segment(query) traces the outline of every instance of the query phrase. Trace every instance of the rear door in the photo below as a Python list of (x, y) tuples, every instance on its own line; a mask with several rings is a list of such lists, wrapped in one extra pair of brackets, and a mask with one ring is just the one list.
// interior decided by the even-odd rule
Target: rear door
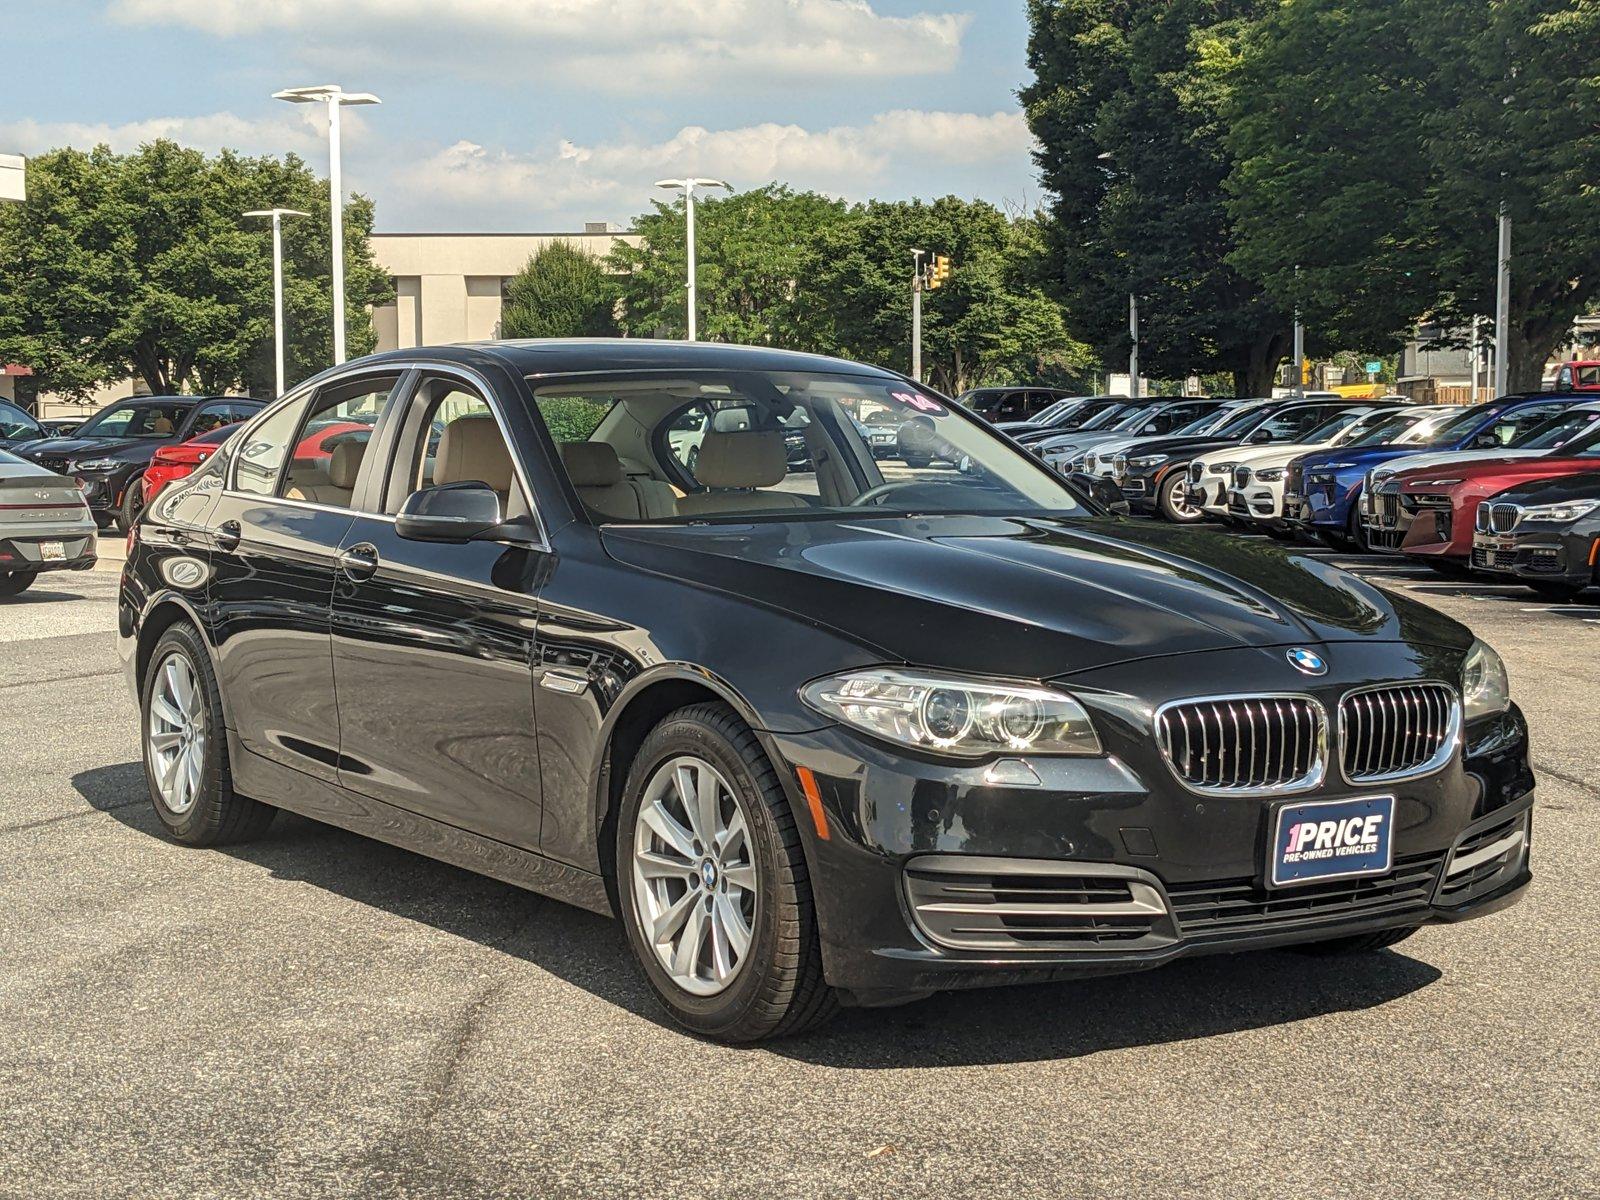
[(241, 742), (250, 752), (329, 781), (336, 780), (339, 728), (331, 655), (331, 599), (339, 545), (355, 517), (349, 501), (356, 488), (318, 490), (316, 500), (292, 498), (323, 465), (296, 456), (306, 425), (330, 412), (360, 412), (375, 419), (402, 372), (392, 371), (336, 381), (289, 399), (260, 421), (236, 435), (224, 487), (205, 526), (211, 569), (208, 590), (221, 683)]

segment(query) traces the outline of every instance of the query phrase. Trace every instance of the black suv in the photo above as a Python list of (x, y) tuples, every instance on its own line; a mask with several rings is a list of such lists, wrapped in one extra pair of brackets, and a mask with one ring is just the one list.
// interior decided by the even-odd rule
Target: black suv
[(125, 532), (144, 506), (143, 472), (157, 450), (251, 417), (262, 409), (264, 401), (244, 397), (152, 396), (122, 400), (101, 410), (67, 437), (47, 437), (19, 447), (16, 452), (60, 474), (76, 477), (97, 523), (103, 528), (115, 523)]

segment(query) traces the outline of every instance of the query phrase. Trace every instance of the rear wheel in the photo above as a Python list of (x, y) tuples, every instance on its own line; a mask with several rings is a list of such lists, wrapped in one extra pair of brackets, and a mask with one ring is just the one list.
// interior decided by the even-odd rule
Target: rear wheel
[(1199, 506), (1188, 502), (1184, 472), (1172, 471), (1159, 484), (1157, 492), (1157, 507), (1163, 517), (1172, 522), (1183, 524), (1195, 523), (1204, 518), (1204, 512)]
[(207, 650), (194, 627), (181, 621), (167, 630), (154, 648), (142, 686), (143, 754), (148, 787), (157, 817), (171, 837), (188, 845), (203, 846), (248, 840), (266, 831), (276, 810), (233, 791), (220, 696)]
[(1300, 953), (1315, 956), (1332, 956), (1372, 952), (1395, 945), (1417, 932), (1420, 926), (1410, 926), (1301, 944), (1291, 948)]
[(727, 705), (707, 702), (670, 713), (644, 740), (630, 771), (617, 821), (617, 884), (622, 915), (631, 947), (659, 1001), (681, 1026), (710, 1037), (736, 1043), (799, 1033), (834, 1014), (838, 1001), (824, 980), (814, 908), (799, 832), (778, 779), (754, 734)]
[(6, 597), (18, 595), (32, 585), (37, 578), (37, 572), (9, 572), (0, 574), (0, 597)]

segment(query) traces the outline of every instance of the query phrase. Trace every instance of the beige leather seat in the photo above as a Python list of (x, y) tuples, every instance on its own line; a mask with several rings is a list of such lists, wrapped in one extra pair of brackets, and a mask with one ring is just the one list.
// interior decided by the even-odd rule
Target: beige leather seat
[(787, 473), (785, 445), (782, 432), (742, 430), (734, 432), (707, 432), (701, 444), (695, 475), (710, 490), (685, 496), (676, 502), (679, 515), (704, 515), (810, 507), (802, 496), (794, 493), (762, 490), (782, 482)]
[(613, 446), (603, 442), (568, 443), (561, 447), (563, 463), (579, 497), (587, 507), (603, 515), (622, 519), (645, 520), (667, 519), (677, 514), (676, 502), (672, 489), (664, 483), (651, 479), (628, 478)]
[(367, 441), (340, 441), (333, 448), (324, 471), (297, 463), (291, 466), (290, 481), (284, 492), (286, 498), (347, 508), (351, 502), (354, 488), (367, 447)]
[(494, 418), (485, 414), (459, 417), (445, 426), (438, 445), (433, 472), (433, 482), (437, 485), (468, 481), (483, 482), (500, 495), (503, 512), (507, 509), (515, 471), (509, 450)]

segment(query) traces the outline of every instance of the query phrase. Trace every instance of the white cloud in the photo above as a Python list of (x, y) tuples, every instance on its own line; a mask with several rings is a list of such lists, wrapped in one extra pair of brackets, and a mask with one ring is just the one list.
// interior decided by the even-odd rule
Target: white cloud
[[(325, 118), (321, 107), (280, 107), (262, 119), (246, 119), (228, 111), (196, 116), (164, 116), (118, 124), (102, 123), (45, 122), (29, 119), (0, 123), (0, 143), (29, 154), (67, 146), (87, 150), (103, 143), (118, 153), (130, 152), (147, 143), (162, 138), (207, 151), (229, 148), (251, 155), (295, 152), (315, 163), (325, 152)], [(356, 133), (361, 132), (360, 118), (347, 110), (343, 120)]]
[(886, 77), (948, 72), (956, 66), (969, 15), (924, 13), (901, 17), (880, 15), (867, 0), (110, 0), (110, 14), (131, 24), (180, 26), (230, 38), (276, 33), (295, 36), (298, 50), (310, 61), (328, 62), (340, 39), (369, 53), (380, 44), (405, 52), (413, 69), (445, 58), (503, 71), (509, 60), (528, 78), (552, 75), (604, 90), (634, 90), (670, 84), (714, 87), (733, 78), (820, 80), (844, 77)]
[(867, 123), (812, 131), (797, 125), (768, 123), (723, 130), (689, 126), (661, 142), (618, 141), (584, 146), (565, 141), (545, 152), (521, 153), (460, 141), (404, 170), (401, 185), (450, 206), (528, 211), (585, 211), (592, 215), (641, 209), (656, 177), (684, 172), (723, 178), (741, 189), (774, 180), (851, 198), (865, 198), (889, 180), (915, 180), (922, 194), (941, 194), (952, 189), (941, 181), (951, 166), (959, 166), (964, 181), (974, 172), (996, 167), (1008, 179), (1026, 176), (1031, 137), (1021, 112), (979, 114), (899, 110), (880, 114)]

